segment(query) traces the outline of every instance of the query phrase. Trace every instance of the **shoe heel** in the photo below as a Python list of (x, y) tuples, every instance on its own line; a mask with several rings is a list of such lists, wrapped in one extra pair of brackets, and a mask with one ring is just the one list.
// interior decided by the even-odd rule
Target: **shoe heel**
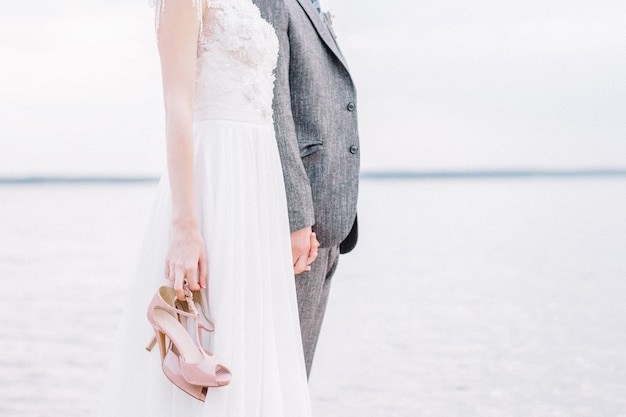
[(148, 352), (151, 352), (157, 342), (157, 337), (155, 336), (153, 336), (148, 343), (145, 348)]
[(166, 352), (166, 335), (157, 329), (155, 327), (154, 331), (155, 335), (149, 342), (145, 347), (148, 352), (151, 352), (155, 345), (158, 343), (161, 359), (162, 362), (165, 358)]

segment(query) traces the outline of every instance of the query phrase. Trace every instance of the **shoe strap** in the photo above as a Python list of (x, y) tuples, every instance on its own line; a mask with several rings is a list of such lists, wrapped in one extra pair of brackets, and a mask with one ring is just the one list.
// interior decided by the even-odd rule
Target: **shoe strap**
[(197, 309), (194, 301), (193, 300), (193, 294), (188, 285), (188, 281), (185, 279), (183, 283), (183, 288), (185, 295), (186, 301), (191, 312), (192, 313), (185, 313), (190, 317), (194, 317), (196, 322), (197, 328), (197, 334), (196, 334), (198, 345), (202, 347), (202, 331), (210, 332), (214, 331), (214, 323), (205, 317), (205, 319), (210, 327), (205, 326), (200, 320), (201, 316)]

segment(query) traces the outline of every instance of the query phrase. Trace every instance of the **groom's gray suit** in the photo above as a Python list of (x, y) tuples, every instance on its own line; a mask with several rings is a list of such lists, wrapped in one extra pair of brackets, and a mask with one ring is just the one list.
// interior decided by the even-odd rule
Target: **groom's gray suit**
[(259, 8), (263, 17), (274, 26), (280, 45), (274, 94), (274, 119), (276, 135), (283, 166), (289, 213), (290, 227), (292, 232), (312, 225), (321, 245), (310, 272), (304, 272), (296, 277), (296, 286), (307, 373), (309, 373), (325, 309), (332, 276), (337, 264), (339, 252), (346, 253), (354, 247), (357, 237), (356, 210), (359, 169), (359, 142), (357, 126), (356, 92), (345, 61), (329, 28), (310, 0), (253, 0)]

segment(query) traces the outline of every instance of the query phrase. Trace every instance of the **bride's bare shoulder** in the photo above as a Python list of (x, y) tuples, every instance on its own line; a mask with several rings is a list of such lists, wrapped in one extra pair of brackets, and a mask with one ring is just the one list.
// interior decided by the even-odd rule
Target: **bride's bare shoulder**
[(167, 15), (171, 16), (175, 19), (177, 19), (173, 16), (182, 17), (182, 21), (186, 21), (183, 16), (188, 18), (192, 17), (202, 25), (203, 17), (209, 0), (148, 0), (148, 4), (155, 9), (155, 27), (158, 34), (160, 28), (162, 19)]

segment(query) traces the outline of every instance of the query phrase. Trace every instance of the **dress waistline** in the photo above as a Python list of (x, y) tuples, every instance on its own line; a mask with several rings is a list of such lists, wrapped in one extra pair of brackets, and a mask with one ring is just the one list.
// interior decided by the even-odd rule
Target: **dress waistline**
[(244, 108), (235, 108), (228, 106), (204, 106), (200, 108), (196, 108), (194, 114), (194, 122), (198, 122), (212, 120), (226, 120), (265, 125), (273, 125), (272, 114), (271, 110), (269, 111), (261, 111), (256, 109)]

